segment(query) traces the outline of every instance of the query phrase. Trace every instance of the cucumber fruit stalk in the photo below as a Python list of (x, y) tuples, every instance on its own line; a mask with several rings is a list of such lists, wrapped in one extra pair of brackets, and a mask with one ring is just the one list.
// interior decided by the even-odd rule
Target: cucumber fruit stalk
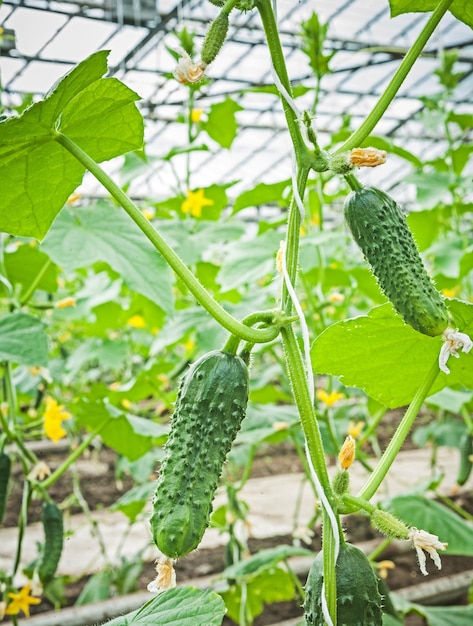
[[(382, 599), (378, 587), (378, 582), (372, 567), (364, 553), (354, 545), (346, 543), (340, 546), (340, 551), (336, 565), (337, 605), (337, 626), (381, 626), (383, 622), (381, 605)], [(307, 626), (325, 626), (325, 620), (322, 609), (323, 563), (323, 554), (321, 551), (315, 559), (309, 572), (305, 588), (306, 594), (304, 605), (304, 613)]]
[(60, 559), (62, 553), (64, 536), (63, 517), (62, 513), (56, 504), (52, 502), (44, 502), (42, 508), (42, 513), (41, 518), (43, 526), (45, 538), (41, 560), (38, 567), (38, 576), (42, 583), (47, 583), (52, 580), (56, 572)]
[(381, 288), (405, 322), (417, 331), (430, 336), (441, 335), (448, 325), (448, 313), (445, 303), (433, 284), (425, 269), (407, 222), (398, 204), (388, 195), (382, 191), (371, 187), (364, 187), (353, 192), (347, 197), (344, 207), (345, 220), (354, 238), (370, 265)]
[(11, 470), (11, 462), (10, 458), (6, 453), (2, 452), (0, 455), (0, 523), (2, 523), (3, 519), (6, 509), (6, 504), (8, 492), (8, 488)]
[(212, 351), (202, 357), (190, 367), (181, 382), (172, 419), (170, 433), (165, 448), (165, 454), (160, 470), (153, 502), (153, 514), (151, 518), (151, 528), (154, 541), (161, 552), (171, 558), (183, 557), (197, 547), (208, 525), (215, 491), (226, 457), (239, 430), (246, 411), (248, 396), (248, 369), (243, 360), (237, 355), (219, 351)]

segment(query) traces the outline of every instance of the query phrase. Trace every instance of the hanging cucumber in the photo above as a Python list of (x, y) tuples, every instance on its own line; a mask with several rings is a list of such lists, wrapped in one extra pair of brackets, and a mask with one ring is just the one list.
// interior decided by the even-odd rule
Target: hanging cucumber
[(351, 193), (345, 201), (344, 210), (345, 219), (354, 239), (362, 251), (383, 291), (405, 322), (421, 333), (431, 336), (441, 335), (448, 325), (448, 313), (445, 303), (426, 272), (407, 222), (399, 206), (389, 195), (375, 188), (364, 187)]
[(62, 552), (64, 535), (63, 520), (62, 513), (55, 503), (51, 502), (44, 502), (42, 508), (42, 513), (41, 518), (43, 526), (45, 538), (41, 560), (38, 567), (38, 575), (42, 583), (47, 583), (52, 580), (57, 569)]
[[(382, 598), (379, 592), (377, 579), (366, 556), (360, 549), (353, 545), (345, 543), (340, 546), (340, 551), (336, 565), (337, 607), (337, 626), (381, 626), (383, 622), (382, 613)], [(305, 588), (306, 594), (304, 605), (304, 613), (307, 626), (325, 626), (325, 621), (322, 609), (323, 561), (323, 553), (319, 552), (310, 569)]]
[(0, 455), (0, 523), (2, 523), (3, 519), (6, 509), (6, 505), (8, 493), (8, 489), (11, 470), (11, 462), (10, 458), (6, 453), (2, 452)]
[(218, 351), (213, 351), (205, 355), (191, 366), (181, 381), (168, 440), (165, 447), (165, 456), (161, 465), (153, 503), (154, 511), (150, 522), (154, 541), (163, 554), (171, 558), (183, 557), (197, 547), (208, 525), (214, 495), (226, 456), (230, 449), (245, 415), (248, 397), (248, 370), (243, 360), (234, 354)]
[(473, 434), (469, 432), (465, 432), (462, 436), (459, 444), (460, 454), (460, 465), (457, 478), (457, 485), (462, 486), (466, 483), (471, 473), (473, 466)]

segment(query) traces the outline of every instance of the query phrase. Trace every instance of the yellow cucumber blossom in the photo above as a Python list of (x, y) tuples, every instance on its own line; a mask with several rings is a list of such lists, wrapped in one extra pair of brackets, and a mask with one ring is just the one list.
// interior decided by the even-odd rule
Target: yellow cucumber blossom
[(63, 299), (59, 301), (58, 301), (54, 304), (55, 308), (60, 309), (72, 307), (76, 307), (76, 298), (72, 297), (67, 297)]
[(200, 218), (202, 214), (202, 208), (208, 206), (212, 206), (214, 203), (214, 201), (210, 199), (205, 197), (204, 193), (204, 189), (199, 189), (194, 192), (190, 190), (187, 191), (187, 199), (182, 203), (181, 208), (182, 212), (186, 214), (190, 213), (193, 217)]
[(350, 468), (355, 458), (356, 446), (355, 440), (349, 434), (346, 438), (339, 453), (338, 458), (341, 469), (346, 470)]
[(64, 410), (64, 405), (59, 405), (57, 401), (50, 397), (46, 397), (46, 406), (43, 417), (43, 424), (45, 433), (47, 437), (56, 443), (66, 435), (66, 432), (62, 426), (62, 422), (71, 418), (71, 414)]
[(181, 56), (173, 72), (175, 79), (182, 84), (192, 84), (200, 82), (204, 78), (205, 64), (203, 63), (194, 63), (189, 55), (183, 49), (178, 49), (177, 51)]
[(359, 420), (356, 424), (353, 420), (350, 420), (348, 430), (348, 434), (356, 440), (359, 439), (362, 430), (364, 426), (364, 422)]
[(438, 536), (429, 533), (423, 530), (419, 530), (416, 528), (411, 528), (409, 534), (409, 538), (412, 542), (418, 557), (420, 569), (423, 575), (428, 575), (426, 567), (426, 558), (424, 551), (428, 553), (439, 570), (442, 568), (440, 557), (437, 552), (437, 550), (445, 550), (448, 544), (446, 543), (440, 542)]
[(132, 327), (134, 328), (141, 329), (146, 327), (146, 322), (143, 316), (138, 314), (136, 314), (132, 316), (127, 320), (127, 325)]
[(203, 109), (192, 109), (191, 112), (191, 121), (195, 124), (199, 123), (201, 120), (203, 113)]
[(17, 615), (21, 610), (27, 618), (30, 616), (30, 605), (36, 605), (41, 603), (40, 598), (30, 596), (31, 589), (31, 585), (27, 584), (17, 593), (9, 593), (7, 597), (11, 600), (7, 606), (5, 612), (6, 615)]
[(164, 556), (156, 560), (156, 569), (157, 575), (155, 579), (147, 585), (148, 592), (155, 593), (159, 593), (176, 586), (176, 574), (173, 565), (174, 561)]
[(350, 163), (359, 167), (375, 167), (385, 163), (387, 155), (386, 151), (377, 149), (372, 147), (368, 147), (364, 148), (356, 148), (351, 151), (349, 159)]
[(458, 349), (465, 353), (469, 353), (473, 346), (473, 342), (467, 334), (459, 332), (448, 327), (443, 333), (444, 344), (442, 346), (439, 356), (439, 366), (440, 370), (449, 375), (450, 371), (447, 365), (447, 362), (450, 356), (454, 356), (455, 358), (459, 358)]
[(39, 461), (31, 470), (28, 475), (28, 479), (31, 480), (43, 481), (46, 478), (51, 475), (51, 470), (49, 466), (43, 461)]
[(344, 398), (344, 394), (339, 392), (333, 391), (329, 394), (323, 389), (319, 389), (316, 393), (316, 397), (321, 401), (329, 408), (331, 407), (341, 399)]

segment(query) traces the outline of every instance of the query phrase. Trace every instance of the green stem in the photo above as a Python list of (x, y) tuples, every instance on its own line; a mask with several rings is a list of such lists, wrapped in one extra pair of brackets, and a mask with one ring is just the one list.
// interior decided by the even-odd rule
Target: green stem
[(52, 263), (51, 259), (47, 259), (38, 273), (30, 285), (26, 292), (22, 297), (20, 301), (20, 306), (24, 306), (29, 300), (34, 293), (40, 282), (51, 265)]
[(16, 574), (20, 564), (23, 540), (24, 534), (27, 524), (28, 511), (32, 493), (29, 480), (24, 480), (22, 502), (18, 522), (18, 532), (17, 547), (12, 574), (12, 580)]
[(380, 120), (398, 92), (408, 74), (444, 15), (454, 0), (440, 0), (439, 4), (433, 12), (428, 21), (415, 42), (401, 63), (386, 89), (373, 109), (361, 125), (335, 152), (338, 153), (346, 151), (361, 145), (366, 138), (372, 131)]
[(131, 218), (168, 263), (194, 296), (216, 321), (233, 334), (238, 336), (247, 341), (252, 341), (256, 343), (265, 343), (274, 339), (279, 332), (279, 328), (255, 329), (249, 328), (237, 320), (221, 307), (191, 272), (174, 251), (161, 236), (128, 197), (100, 167), (96, 162), (73, 141), (61, 133), (57, 133), (56, 140), (93, 174)]
[(108, 416), (96, 429), (94, 429), (90, 434), (69, 456), (49, 477), (40, 483), (42, 489), (46, 490), (61, 477), (89, 446), (93, 440), (101, 431), (113, 418)]
[(470, 522), (473, 522), (473, 515), (460, 506), (454, 501), (452, 499), (437, 492), (436, 493), (436, 497), (440, 500), (447, 506), (457, 513), (457, 514), (465, 519)]
[[(255, 0), (255, 6), (260, 14), (268, 47), (270, 52), (272, 64), (282, 84), (292, 98), (292, 91), (288, 75), (284, 56), (279, 35), (278, 26), (275, 19), (271, 0)], [(298, 165), (303, 159), (310, 159), (310, 153), (303, 139), (298, 120), (296, 119), (293, 111), (282, 94), (281, 95), (282, 104), (288, 127), (296, 154)]]
[(392, 538), (386, 537), (377, 547), (369, 554), (368, 559), (370, 562), (374, 562), (385, 550), (392, 542), (394, 540), (390, 539)]
[(393, 437), (373, 472), (364, 486), (358, 494), (358, 498), (369, 500), (376, 492), (385, 477), (406, 439), (421, 407), (431, 388), (439, 372), (438, 360), (436, 360), (411, 402)]
[[(324, 508), (323, 515), (322, 549), (323, 559), (323, 565), (325, 592), (328, 610), (333, 622), (334, 626), (337, 626), (337, 591), (336, 578), (335, 543), (332, 526), (328, 515)], [(341, 544), (344, 542), (343, 533), (339, 532)]]
[(322, 440), (313, 404), (310, 396), (306, 378), (306, 373), (301, 353), (293, 328), (289, 326), (281, 328), (281, 333), (287, 364), (288, 372), (299, 413), (310, 456), (314, 469), (328, 499), (332, 499), (332, 492), (327, 470)]

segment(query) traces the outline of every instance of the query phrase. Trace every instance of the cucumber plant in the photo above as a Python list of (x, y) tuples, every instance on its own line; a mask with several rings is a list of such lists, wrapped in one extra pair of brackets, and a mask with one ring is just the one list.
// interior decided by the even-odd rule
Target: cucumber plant
[[(213, 498), (222, 467), (243, 420), (248, 398), (248, 361), (255, 346), (282, 344), (285, 364), (305, 439), (306, 465), (321, 504), (323, 527), (322, 551), (315, 560), (306, 585), (305, 611), (307, 624), (382, 624), (382, 603), (371, 565), (357, 548), (345, 542), (339, 517), (346, 512), (367, 511), (373, 524), (389, 537), (411, 538), (419, 554), (425, 545), (431, 554), (446, 547), (442, 540), (422, 530), (410, 529), (370, 503), (396, 457), (423, 402), (435, 384), (449, 384), (439, 377), (438, 353), (449, 319), (448, 308), (427, 276), (399, 207), (384, 191), (360, 187), (349, 167), (338, 181), (355, 189), (346, 202), (345, 217), (388, 299), (419, 336), (412, 340), (412, 329), (398, 328), (400, 341), (419, 342), (422, 366), (428, 370), (389, 446), (357, 496), (351, 496), (347, 474), (333, 486), (329, 478), (319, 417), (316, 413), (310, 347), (310, 332), (294, 288), (298, 273), (305, 192), (309, 184), (320, 187), (329, 178), (340, 174), (332, 168), (337, 156), (363, 144), (385, 112), (453, 0), (441, 0), (372, 112), (341, 146), (330, 146), (331, 154), (319, 146), (310, 111), (300, 114), (291, 88), (271, 0), (213, 0), (221, 10), (203, 44), (202, 63), (193, 63), (188, 45), (179, 64), (179, 81), (190, 86), (190, 105), (204, 69), (222, 51), (233, 11), (257, 10), (263, 25), (272, 66), (294, 151), (295, 163), (285, 240), (276, 257), (281, 283), (276, 305), (239, 319), (227, 310), (224, 297), (213, 297), (214, 276), (204, 285), (200, 279), (208, 268), (201, 262), (193, 272), (159, 230), (166, 227), (158, 221), (158, 229), (97, 163), (143, 146), (143, 121), (135, 104), (137, 96), (118, 81), (105, 79), (107, 52), (97, 52), (73, 69), (41, 102), (31, 105), (21, 116), (0, 121), (0, 164), (4, 169), (0, 223), (10, 235), (43, 239), (64, 203), (86, 170), (96, 177), (128, 217), (114, 217), (120, 225), (120, 243), (126, 252), (112, 271), (125, 274), (130, 263), (129, 230), (136, 227), (147, 239), (142, 275), (126, 275), (130, 287), (155, 304), (172, 311), (173, 286), (166, 290), (152, 281), (166, 263), (178, 277), (186, 298), (192, 297), (230, 337), (222, 350), (208, 352), (188, 368), (180, 385), (170, 433), (153, 500), (152, 531), (157, 547), (170, 559), (182, 558), (197, 547), (209, 522)], [(44, 551), (37, 571), (44, 584), (53, 581), (63, 546), (63, 515), (46, 493), (98, 435), (135, 459), (122, 434), (132, 432), (134, 422), (121, 410), (104, 402), (90, 412), (95, 419), (91, 434), (71, 451), (66, 461), (42, 482), (28, 472), (24, 490), (25, 510), (34, 492), (43, 496)], [(11, 363), (44, 364), (44, 330), (21, 312), (48, 272), (42, 269), (19, 299), (8, 280), (2, 281), (9, 295), (12, 314), (0, 323), (28, 330), (35, 336), (36, 360), (22, 352), (6, 360), (4, 394), (7, 410), (0, 412), (2, 432), (16, 448), (25, 469), (31, 470), (39, 459), (22, 442), (26, 427), (19, 412)], [(52, 159), (63, 175), (58, 185), (47, 185), (33, 198), (30, 192)], [(216, 202), (189, 190), (186, 211), (182, 202), (179, 211), (198, 215), (202, 208)], [(465, 304), (454, 301), (448, 306), (454, 320), (469, 330), (472, 319)], [(469, 351), (467, 339), (454, 331), (446, 343), (449, 354)], [(321, 28), (317, 19), (305, 26), (305, 44), (315, 68), (320, 51), (308, 35), (310, 28)], [(23, 514), (17, 560), (5, 582), (8, 593), (18, 570), (25, 519)], [(81, 214), (88, 226), (103, 218), (102, 207)], [(134, 438), (148, 452), (157, 437), (153, 435)], [(148, 394), (155, 391), (156, 369), (142, 385)], [(62, 231), (68, 235), (77, 220), (63, 215)], [(460, 384), (469, 375), (458, 368), (451, 379)], [(153, 345), (155, 355), (168, 344), (159, 337)], [(301, 323), (303, 351), (293, 325), (297, 320)], [(177, 590), (173, 615), (181, 619)], [(92, 398), (104, 390), (90, 384)], [(43, 249), (57, 251), (50, 237)], [(139, 330), (141, 322), (134, 315), (133, 329)], [(175, 367), (181, 371), (188, 354)], [(318, 84), (325, 71), (317, 69)], [(93, 257), (98, 265), (109, 259)], [(131, 250), (138, 255), (142, 243)], [(102, 232), (109, 222), (102, 220)], [(215, 608), (216, 619), (223, 617)]]

